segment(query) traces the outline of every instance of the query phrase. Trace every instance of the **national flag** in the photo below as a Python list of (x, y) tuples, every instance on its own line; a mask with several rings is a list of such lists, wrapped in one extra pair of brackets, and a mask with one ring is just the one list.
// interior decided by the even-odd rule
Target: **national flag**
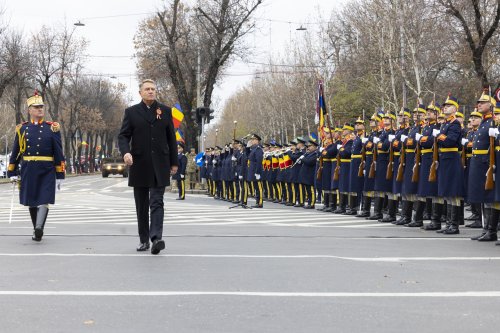
[(284, 163), (285, 167), (286, 168), (291, 167), (293, 163), (293, 162), (288, 154), (285, 154), (283, 158)]
[(272, 159), (272, 169), (274, 170), (278, 168), (279, 166), (279, 161), (277, 157), (273, 156)]
[(181, 106), (177, 103), (172, 108), (172, 118), (174, 126), (174, 128), (178, 129), (184, 118), (184, 114), (183, 114)]
[(321, 81), (319, 82), (318, 95), (316, 113), (315, 119), (315, 123), (320, 129), (324, 127), (325, 125), (325, 115), (327, 111), (326, 108), (325, 100), (324, 95), (323, 82)]
[(176, 139), (177, 143), (185, 143), (184, 135), (180, 128), (176, 129)]
[(286, 168), (285, 164), (284, 163), (283, 155), (282, 154), (278, 156), (279, 166), (280, 170), (282, 170)]

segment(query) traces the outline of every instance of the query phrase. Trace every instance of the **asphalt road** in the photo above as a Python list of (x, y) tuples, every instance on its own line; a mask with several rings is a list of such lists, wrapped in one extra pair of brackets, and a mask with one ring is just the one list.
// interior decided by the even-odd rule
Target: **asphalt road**
[(8, 223), (12, 188), (10, 184), (0, 184), (0, 332), (210, 332), (491, 332), (497, 329), (500, 300), (500, 248), (490, 243), (477, 243), (468, 239), (478, 231), (463, 229), (460, 235), (448, 236), (348, 217), (266, 203), (264, 209), (227, 209), (230, 205), (202, 195), (188, 195), (186, 201), (175, 201), (175, 194), (167, 193), (164, 237), (168, 248), (158, 256), (134, 251), (138, 241), (133, 196), (124, 179), (119, 177), (82, 176), (67, 179), (50, 210), (43, 241), (39, 243), (31, 241), (32, 229), (27, 208), (14, 204), (12, 224)]

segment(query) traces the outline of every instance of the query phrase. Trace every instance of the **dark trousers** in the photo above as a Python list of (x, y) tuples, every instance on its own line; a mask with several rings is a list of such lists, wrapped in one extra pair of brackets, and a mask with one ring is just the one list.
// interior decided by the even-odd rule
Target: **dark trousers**
[(263, 186), (262, 181), (259, 180), (258, 182), (257, 180), (253, 182), (255, 190), (255, 194), (256, 204), (258, 205), (262, 205), (263, 203)]
[[(164, 204), (163, 200), (165, 189), (165, 187), (156, 187), (152, 188), (144, 187), (134, 187), (134, 196), (135, 200), (138, 224), (138, 230), (141, 243), (147, 243), (151, 238), (151, 241), (162, 238), (164, 211)], [(151, 225), (149, 222), (151, 219)]]
[(179, 198), (184, 199), (185, 199), (185, 179), (177, 179), (177, 183), (178, 191)]

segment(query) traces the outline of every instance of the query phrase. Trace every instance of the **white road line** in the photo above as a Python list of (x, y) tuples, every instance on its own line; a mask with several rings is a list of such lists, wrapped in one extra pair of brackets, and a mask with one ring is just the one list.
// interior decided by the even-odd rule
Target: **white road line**
[[(500, 257), (372, 257), (348, 257), (329, 255), (250, 255), (228, 254), (161, 254), (154, 257), (187, 258), (202, 258), (225, 259), (328, 259), (363, 262), (394, 262), (425, 261), (499, 261)], [(0, 257), (144, 257), (146, 254), (131, 253), (133, 254), (105, 253), (0, 253)]]
[(480, 297), (489, 298), (496, 298), (500, 297), (500, 291), (469, 291), (447, 292), (380, 292), (283, 292), (271, 291), (267, 292), (261, 291), (59, 291), (55, 290), (37, 291), (16, 291), (0, 290), (0, 296), (92, 296), (105, 296), (120, 297), (143, 296), (158, 296), (162, 297), (169, 296), (225, 296), (248, 297), (290, 297), (321, 298), (357, 298), (361, 297), (392, 298), (455, 298), (459, 297), (466, 298), (476, 298)]

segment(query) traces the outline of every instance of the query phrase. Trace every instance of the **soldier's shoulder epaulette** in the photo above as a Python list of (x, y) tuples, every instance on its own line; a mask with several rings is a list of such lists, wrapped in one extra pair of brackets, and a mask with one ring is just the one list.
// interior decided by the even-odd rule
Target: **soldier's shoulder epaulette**
[(51, 127), (51, 130), (54, 132), (59, 132), (60, 130), (60, 124), (57, 122), (47, 122), (47, 125), (48, 123)]
[(28, 124), (27, 120), (26, 122), (23, 122), (17, 125), (16, 126), (16, 131), (20, 130), (23, 125)]

